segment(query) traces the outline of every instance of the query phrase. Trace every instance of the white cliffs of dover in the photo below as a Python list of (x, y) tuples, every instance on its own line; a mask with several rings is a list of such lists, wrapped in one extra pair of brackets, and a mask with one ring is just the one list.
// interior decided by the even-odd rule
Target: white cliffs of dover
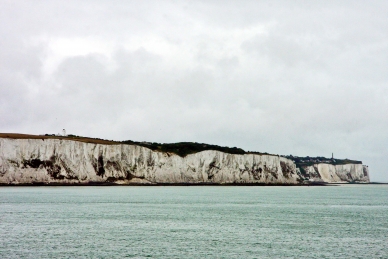
[(367, 166), (360, 164), (353, 164), (335, 165), (324, 163), (320, 163), (315, 165), (303, 167), (306, 173), (306, 177), (311, 181), (323, 181), (329, 183), (337, 183), (358, 182), (362, 182), (366, 183), (370, 182), (369, 173), (369, 169)]
[[(181, 157), (175, 154), (153, 151), (147, 148), (135, 145), (119, 144), (106, 145), (59, 139), (22, 139), (0, 138), (0, 184), (29, 184), (33, 183), (62, 184), (81, 184), (110, 182), (120, 184), (241, 184), (245, 183), (260, 184), (297, 184), (307, 179), (301, 175), (299, 169), (292, 160), (274, 155), (259, 154), (247, 154), (241, 155), (224, 153), (219, 151), (209, 150)], [(321, 180), (327, 182), (348, 182), (352, 181), (369, 182), (369, 173), (367, 167), (360, 164), (332, 165), (325, 164), (318, 164), (304, 169), (311, 180)]]

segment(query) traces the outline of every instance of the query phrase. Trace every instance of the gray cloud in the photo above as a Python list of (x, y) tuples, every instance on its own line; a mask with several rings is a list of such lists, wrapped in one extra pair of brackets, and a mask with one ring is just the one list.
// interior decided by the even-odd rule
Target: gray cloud
[(0, 29), (0, 132), (58, 133), (63, 128), (74, 134), (120, 140), (128, 139), (164, 142), (190, 141), (205, 142), (273, 153), (316, 156), (321, 155), (359, 159), (370, 166), (373, 181), (388, 181), (385, 158), (388, 154), (388, 118), (386, 114), (388, 107), (388, 4), (384, 1), (324, 1), (318, 2), (296, 1), (243, 1), (238, 4), (234, 1), (152, 1), (130, 2), (102, 1), (20, 1), (4, 2), (1, 10), (0, 21), (4, 25)]

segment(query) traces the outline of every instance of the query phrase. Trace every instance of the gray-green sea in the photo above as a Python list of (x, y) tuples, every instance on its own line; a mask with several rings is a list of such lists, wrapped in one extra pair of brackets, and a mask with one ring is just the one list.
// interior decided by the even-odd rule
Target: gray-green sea
[(277, 186), (176, 186), (142, 187), (128, 186), (42, 187), (0, 187), (0, 258), (388, 258), (388, 185), (343, 185), (341, 186), (297, 186), (293, 187)]

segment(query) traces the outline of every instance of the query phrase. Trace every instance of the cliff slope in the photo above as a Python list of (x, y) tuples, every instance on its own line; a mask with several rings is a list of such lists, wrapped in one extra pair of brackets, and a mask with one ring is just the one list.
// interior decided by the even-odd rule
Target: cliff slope
[[(369, 170), (367, 166), (360, 164), (351, 164), (335, 165), (324, 163), (320, 163), (309, 166), (303, 166), (302, 169), (305, 173), (306, 178), (311, 181), (322, 181), (330, 183), (335, 183), (358, 182), (370, 182), (369, 175)], [(297, 171), (302, 171), (299, 167)]]

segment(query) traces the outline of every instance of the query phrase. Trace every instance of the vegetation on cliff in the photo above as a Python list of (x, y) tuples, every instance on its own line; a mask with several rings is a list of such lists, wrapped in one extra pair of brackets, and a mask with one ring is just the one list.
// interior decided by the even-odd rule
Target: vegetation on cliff
[(298, 167), (307, 166), (311, 166), (315, 164), (324, 163), (335, 165), (354, 164), (362, 164), (362, 161), (352, 160), (345, 158), (347, 159), (330, 158), (320, 157), (322, 156), (316, 157), (308, 157), (310, 156), (305, 157), (301, 157), (291, 155), (285, 156), (283, 156), (293, 161), (297, 166)]
[[(242, 154), (275, 155), (273, 154), (269, 154), (265, 152), (258, 152), (246, 151), (240, 148), (234, 147), (228, 147), (202, 143), (192, 142), (167, 143), (147, 142), (131, 141), (133, 140), (118, 141), (95, 138), (90, 138), (71, 134), (64, 136), (52, 134), (38, 135), (34, 135), (11, 133), (0, 133), (0, 137), (6, 138), (23, 139), (64, 139), (84, 142), (89, 143), (112, 145), (117, 144), (121, 144), (136, 145), (148, 148), (154, 151), (173, 153), (182, 157), (199, 152), (209, 150), (214, 150), (231, 154)], [(324, 163), (336, 165), (347, 164), (362, 164), (361, 161), (347, 159), (343, 159), (319, 157), (301, 157), (290, 155), (282, 157), (290, 159), (302, 170), (304, 166), (309, 166), (320, 163)]]

